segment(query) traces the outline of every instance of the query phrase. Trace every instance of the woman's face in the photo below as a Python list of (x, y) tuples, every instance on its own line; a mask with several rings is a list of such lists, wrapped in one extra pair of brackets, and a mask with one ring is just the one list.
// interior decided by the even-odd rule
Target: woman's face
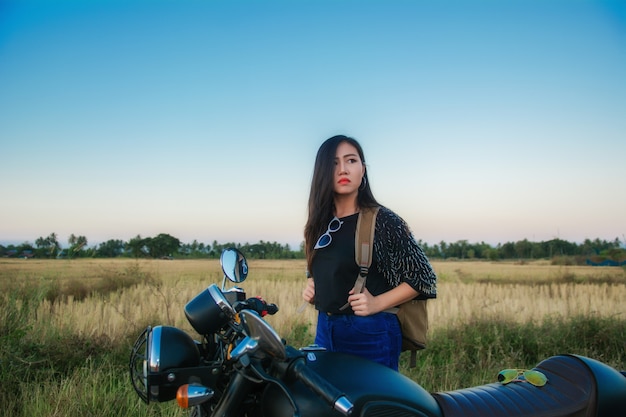
[(351, 194), (357, 194), (363, 177), (365, 173), (365, 168), (356, 148), (347, 142), (341, 142), (338, 146), (336, 151), (335, 160), (334, 185), (334, 190), (336, 194), (346, 195)]

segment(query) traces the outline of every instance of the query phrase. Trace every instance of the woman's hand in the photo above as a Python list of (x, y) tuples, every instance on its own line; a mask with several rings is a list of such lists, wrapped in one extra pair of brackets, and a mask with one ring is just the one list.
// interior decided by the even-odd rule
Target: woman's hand
[(305, 301), (311, 304), (313, 304), (315, 300), (315, 288), (314, 281), (311, 277), (307, 279), (307, 284), (305, 288), (302, 293), (302, 296)]
[(377, 301), (377, 297), (373, 296), (365, 287), (362, 292), (354, 295), (354, 289), (351, 290), (349, 294), (348, 301), (355, 315), (360, 316), (366, 316), (375, 314), (383, 310), (379, 308)]
[(348, 301), (355, 315), (360, 316), (366, 316), (375, 314), (399, 305), (416, 297), (418, 293), (406, 283), (401, 283), (400, 285), (388, 291), (377, 296), (373, 296), (365, 287), (360, 294), (354, 294), (354, 288), (349, 293)]

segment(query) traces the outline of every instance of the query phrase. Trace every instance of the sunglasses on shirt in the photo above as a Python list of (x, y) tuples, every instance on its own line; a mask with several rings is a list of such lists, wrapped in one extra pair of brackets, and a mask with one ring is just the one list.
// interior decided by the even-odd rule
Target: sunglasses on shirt
[(328, 226), (327, 231), (319, 237), (313, 249), (319, 249), (327, 247), (332, 241), (332, 237), (330, 233), (333, 233), (338, 231), (343, 223), (343, 221), (339, 220), (336, 216), (329, 222)]

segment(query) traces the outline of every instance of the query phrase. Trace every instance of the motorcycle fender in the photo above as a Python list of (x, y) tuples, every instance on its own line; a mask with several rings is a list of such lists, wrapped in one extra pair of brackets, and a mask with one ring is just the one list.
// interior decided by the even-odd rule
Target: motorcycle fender
[[(391, 415), (395, 417), (442, 417), (440, 409), (434, 398), (418, 384), (403, 375), (384, 366), (355, 356), (322, 351), (307, 352), (307, 365), (344, 393), (354, 405), (353, 416), (368, 417)], [(286, 384), (302, 417), (336, 417), (341, 415), (299, 381), (291, 381)], [(284, 392), (274, 385), (269, 385), (263, 394), (263, 416), (293, 417), (293, 407)]]

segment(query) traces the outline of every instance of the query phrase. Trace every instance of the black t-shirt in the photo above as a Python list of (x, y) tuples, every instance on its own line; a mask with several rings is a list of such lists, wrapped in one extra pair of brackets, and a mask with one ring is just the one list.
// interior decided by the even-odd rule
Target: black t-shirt
[[(332, 242), (327, 246), (316, 250), (312, 263), (312, 274), (315, 284), (315, 305), (318, 310), (335, 314), (354, 314), (350, 307), (343, 311), (339, 309), (346, 303), (350, 291), (354, 285), (359, 272), (359, 267), (355, 260), (355, 236), (358, 213), (339, 219), (343, 222), (339, 230), (331, 232)], [(392, 289), (378, 269), (376, 256), (374, 253), (365, 286), (372, 295), (378, 295)]]

